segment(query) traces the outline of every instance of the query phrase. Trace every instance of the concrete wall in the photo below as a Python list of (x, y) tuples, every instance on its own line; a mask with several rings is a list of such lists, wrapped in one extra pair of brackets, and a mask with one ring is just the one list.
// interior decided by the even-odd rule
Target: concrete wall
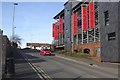
[(78, 3), (79, 5), (80, 1), (76, 1), (74, 0), (72, 3), (72, 8), (74, 8)]
[(12, 56), (11, 53), (11, 47), (10, 42), (7, 36), (5, 35), (3, 35), (2, 38), (2, 51), (3, 49), (2, 58), (2, 62), (3, 66), (2, 64), (3, 77), (5, 77), (5, 73), (7, 65), (6, 64), (6, 59)]
[[(118, 60), (118, 35), (119, 37), (118, 32), (118, 14), (119, 16), (118, 11), (118, 3), (116, 2), (100, 2), (99, 5), (99, 17), (100, 21), (99, 19), (100, 23), (99, 21), (100, 25), (99, 23), (100, 27), (100, 34), (101, 48), (101, 57), (103, 61), (108, 61), (117, 62)], [(107, 26), (105, 26), (104, 17), (104, 12), (107, 11), (108, 9), (109, 15), (109, 19), (110, 17), (109, 21), (109, 25)], [(108, 35), (106, 34), (111, 33), (114, 32), (116, 33), (116, 38), (117, 39), (108, 41), (108, 37), (107, 37)]]
[(0, 28), (0, 80), (2, 79), (2, 32)]
[(64, 26), (65, 35), (64, 38), (65, 50), (71, 50), (72, 44), (73, 43), (72, 39), (72, 35), (71, 31), (72, 33), (71, 29), (72, 31), (71, 26), (71, 22), (72, 8), (74, 7), (80, 2), (78, 1), (74, 1), (70, 0), (67, 4), (64, 5), (64, 9), (65, 9), (64, 13), (65, 13), (64, 17), (65, 23), (64, 24), (65, 28)]
[[(120, 63), (120, 15), (118, 15), (118, 24), (119, 22), (118, 27), (118, 47), (119, 45), (118, 50), (119, 50), (118, 53), (119, 53), (118, 56), (119, 59), (118, 59)], [(120, 14), (120, 2), (118, 4), (119, 6), (119, 8), (118, 11), (119, 9), (118, 14)]]
[(64, 26), (65, 26), (64, 29), (65, 33), (64, 40), (65, 46), (65, 50), (70, 50), (71, 48), (71, 14), (72, 10), (71, 6), (72, 8), (72, 3), (70, 2), (68, 2), (64, 7), (65, 10), (64, 11), (65, 15), (64, 13), (64, 23), (65, 21)]

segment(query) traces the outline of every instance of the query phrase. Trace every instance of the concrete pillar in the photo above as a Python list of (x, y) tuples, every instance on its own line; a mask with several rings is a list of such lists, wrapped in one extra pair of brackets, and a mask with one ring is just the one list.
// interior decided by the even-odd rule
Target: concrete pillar
[(89, 43), (89, 34), (87, 29), (87, 43)]
[(95, 32), (97, 31), (95, 29), (97, 28), (94, 28), (94, 42), (96, 41), (95, 37), (96, 38)]
[(83, 29), (82, 31), (82, 45), (83, 43)]

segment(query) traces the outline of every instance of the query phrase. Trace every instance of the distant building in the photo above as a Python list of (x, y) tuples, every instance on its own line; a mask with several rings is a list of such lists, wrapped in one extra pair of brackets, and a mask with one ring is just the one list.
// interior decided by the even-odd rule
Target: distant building
[[(96, 53), (96, 57), (100, 58), (103, 61), (107, 61), (118, 62), (118, 56), (120, 53), (120, 32), (119, 34), (120, 26), (120, 15), (119, 17), (120, 11), (120, 2), (86, 2), (74, 1), (68, 0), (64, 5), (64, 9), (55, 16), (54, 18), (56, 21), (53, 26), (56, 25), (57, 29), (55, 32), (53, 29), (53, 37), (54, 41), (54, 45), (57, 47), (64, 47), (65, 50), (78, 50), (78, 51), (82, 49), (83, 54), (86, 51), (84, 50), (89, 50), (90, 56), (94, 56)], [(56, 34), (57, 32), (57, 36)], [(60, 20), (61, 19), (63, 20)]]
[(45, 43), (27, 43), (26, 46), (33, 49), (38, 49), (39, 50), (44, 48), (51, 49), (51, 44)]

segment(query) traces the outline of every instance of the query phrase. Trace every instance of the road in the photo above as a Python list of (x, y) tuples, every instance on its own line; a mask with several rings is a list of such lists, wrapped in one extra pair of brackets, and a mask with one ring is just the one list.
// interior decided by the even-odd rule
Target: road
[(55, 55), (56, 56), (44, 56), (39, 54), (39, 52), (35, 51), (31, 51), (21, 50), (21, 53), (28, 62), (35, 67), (33, 68), (35, 68), (41, 73), (43, 73), (45, 77), (52, 78), (72, 78), (76, 79), (83, 78), (117, 78), (118, 76), (118, 69), (116, 64), (116, 67), (113, 63), (114, 67), (109, 67), (107, 66), (108, 67), (103, 66), (105, 67), (99, 66), (94, 66), (86, 65), (88, 64), (81, 61), (76, 61), (68, 58), (68, 59), (66, 58)]

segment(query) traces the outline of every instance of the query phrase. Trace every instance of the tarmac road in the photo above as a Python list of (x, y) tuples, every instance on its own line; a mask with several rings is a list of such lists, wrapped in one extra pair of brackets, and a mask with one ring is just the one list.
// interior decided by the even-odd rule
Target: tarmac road
[(104, 64), (104, 67), (100, 66), (95, 66), (93, 65), (91, 66), (86, 63), (82, 62), (84, 61), (75, 60), (60, 56), (54, 55), (56, 56), (44, 56), (39, 54), (39, 51), (29, 51), (21, 50), (22, 55), (33, 65), (38, 69), (38, 71), (43, 73), (45, 77), (50, 78), (50, 79), (53, 78), (72, 78), (76, 79), (83, 78), (118, 78), (118, 65), (110, 64), (114, 66), (113, 67), (111, 66), (109, 67), (106, 63), (106, 67)]

